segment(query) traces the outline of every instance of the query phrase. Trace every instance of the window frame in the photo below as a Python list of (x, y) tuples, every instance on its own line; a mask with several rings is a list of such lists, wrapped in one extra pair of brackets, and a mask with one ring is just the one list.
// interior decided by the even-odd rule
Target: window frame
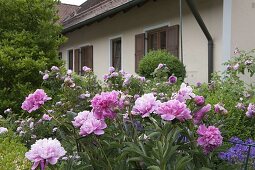
[[(157, 36), (157, 48), (155, 50), (157, 50), (161, 49), (161, 37), (160, 37), (162, 32), (165, 32), (166, 34), (166, 38), (165, 42), (166, 40), (165, 45), (167, 42), (167, 31), (168, 25), (167, 25), (165, 26), (164, 26), (157, 28), (149, 30), (146, 31), (146, 41), (147, 39), (146, 48), (146, 52), (148, 52), (152, 50), (154, 50), (154, 49), (151, 48), (150, 45), (151, 44), (150, 39), (150, 35), (152, 34), (156, 34)], [(166, 46), (165, 50), (167, 48)]]
[(120, 61), (121, 59), (120, 64), (120, 70), (124, 69), (123, 68), (123, 40), (122, 35), (118, 35), (120, 36), (117, 36), (109, 38), (109, 67), (113, 66), (113, 42), (116, 40), (120, 39), (121, 42), (120, 49), (121, 47), (120, 52)]

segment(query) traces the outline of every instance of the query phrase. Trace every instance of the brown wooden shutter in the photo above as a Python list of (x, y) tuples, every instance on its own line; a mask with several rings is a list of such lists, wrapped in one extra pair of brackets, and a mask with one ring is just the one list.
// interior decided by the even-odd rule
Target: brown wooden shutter
[(93, 71), (93, 46), (84, 46), (86, 47), (82, 47), (81, 50), (81, 72), (83, 72), (82, 69), (83, 66), (86, 66), (92, 69)]
[(175, 26), (168, 27), (167, 30), (166, 47), (167, 51), (168, 51), (172, 54), (177, 57), (179, 57), (179, 25), (173, 25)]
[(80, 53), (80, 49), (75, 49), (74, 63), (75, 65), (74, 66), (74, 70), (78, 75), (79, 73), (79, 67), (80, 63), (79, 65), (80, 61), (80, 56), (79, 58)]
[(69, 50), (68, 55), (68, 69), (73, 70), (73, 50)]
[(141, 34), (135, 35), (135, 72), (138, 72), (138, 68), (140, 60), (142, 59), (145, 54), (145, 33), (143, 33)]

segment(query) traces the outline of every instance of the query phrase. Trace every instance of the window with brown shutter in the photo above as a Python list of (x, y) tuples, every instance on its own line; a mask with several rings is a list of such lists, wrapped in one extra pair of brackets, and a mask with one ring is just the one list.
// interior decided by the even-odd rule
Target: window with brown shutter
[(117, 70), (121, 70), (121, 54), (122, 56), (121, 51), (121, 38), (118, 38), (111, 40), (111, 66), (112, 66)]
[(151, 50), (166, 49), (166, 37), (167, 27), (168, 26), (164, 27), (153, 30), (147, 32), (148, 41), (147, 42), (147, 50), (149, 51)]
[(167, 26), (152, 30), (148, 31), (147, 34), (147, 51), (154, 50), (162, 49), (166, 49), (169, 52), (177, 57), (179, 57), (179, 25), (175, 25), (169, 27)]
[(135, 72), (138, 72), (138, 68), (140, 60), (142, 59), (145, 53), (145, 33), (143, 33), (141, 34), (135, 35)]
[(82, 68), (84, 67), (82, 66), (86, 66), (92, 69), (93, 71), (93, 46), (89, 45), (91, 46), (87, 46), (81, 47), (81, 68), (80, 66), (81, 72), (83, 72)]
[(69, 50), (68, 53), (68, 68), (69, 70), (73, 70), (73, 50)]

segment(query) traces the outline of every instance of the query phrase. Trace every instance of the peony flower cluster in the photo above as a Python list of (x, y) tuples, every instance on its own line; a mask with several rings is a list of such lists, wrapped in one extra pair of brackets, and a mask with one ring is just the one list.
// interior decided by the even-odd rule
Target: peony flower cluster
[(186, 100), (190, 99), (195, 97), (195, 93), (194, 95), (193, 90), (190, 86), (188, 86), (184, 83), (182, 83), (180, 89), (177, 94), (174, 95), (173, 98), (180, 101), (181, 102), (186, 102)]
[(200, 124), (205, 115), (205, 113), (209, 112), (211, 110), (211, 106), (212, 105), (208, 104), (207, 105), (201, 108), (201, 109), (194, 113), (194, 119), (193, 117), (194, 124), (198, 125), (199, 124)]
[(28, 111), (30, 114), (33, 110), (34, 111), (40, 108), (46, 101), (51, 100), (51, 98), (47, 96), (47, 95), (44, 91), (43, 89), (37, 89), (33, 94), (29, 94), (29, 95), (22, 104), (21, 108), (24, 110)]
[(222, 145), (223, 137), (221, 135), (221, 131), (220, 133), (219, 129), (214, 126), (209, 126), (208, 128), (204, 125), (200, 125), (197, 131), (198, 135), (200, 135), (200, 136), (197, 140), (198, 145), (200, 145), (203, 149), (204, 153), (207, 154), (211, 152), (218, 147)]
[(162, 103), (159, 104), (157, 109), (156, 112), (159, 115), (161, 115), (161, 118), (168, 121), (173, 121), (171, 120), (177, 119), (182, 122), (184, 121), (192, 118), (191, 113), (190, 115), (191, 111), (187, 108), (186, 104), (181, 102), (177, 100), (172, 100)]
[(97, 134), (95, 135), (100, 135), (104, 134), (103, 128), (104, 130), (107, 126), (104, 120), (100, 120), (96, 119), (96, 118), (92, 112), (86, 111), (85, 111), (78, 113), (78, 115), (74, 118), (74, 122), (73, 120), (72, 123), (76, 128), (80, 128), (80, 133), (78, 133), (82, 136), (86, 136), (92, 133)]
[(113, 92), (103, 92), (99, 95), (98, 93), (92, 100), (91, 103), (93, 108), (93, 112), (96, 118), (99, 119), (103, 119), (107, 118), (114, 119), (116, 116), (116, 109), (124, 108), (123, 107), (123, 100), (119, 97), (121, 93), (116, 91), (111, 91)]
[(143, 117), (141, 118), (148, 117), (150, 116), (150, 113), (154, 112), (156, 110), (159, 103), (159, 101), (156, 101), (156, 97), (154, 97), (153, 93), (147, 93), (149, 94), (144, 94), (144, 95), (136, 99), (135, 104), (132, 110), (132, 114), (135, 115), (140, 115)]
[(41, 139), (36, 141), (36, 143), (32, 145), (30, 150), (25, 154), (26, 158), (33, 162), (34, 163), (31, 169), (34, 170), (38, 167), (39, 163), (41, 165), (41, 169), (44, 170), (46, 165), (49, 163), (52, 165), (56, 164), (59, 158), (65, 155), (66, 153), (65, 149), (62, 147), (60, 142), (56, 139), (52, 139), (50, 138), (48, 139), (44, 138), (46, 139)]
[(247, 109), (246, 116), (250, 118), (254, 116), (255, 114), (255, 104), (250, 103)]

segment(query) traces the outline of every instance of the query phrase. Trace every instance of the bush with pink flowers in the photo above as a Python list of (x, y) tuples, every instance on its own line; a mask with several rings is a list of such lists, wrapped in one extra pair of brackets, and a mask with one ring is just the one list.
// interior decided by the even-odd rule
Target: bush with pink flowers
[[(215, 75), (211, 84), (201, 84), (194, 86), (181, 82), (173, 75), (168, 78), (161, 78), (157, 72), (164, 67), (164, 63), (155, 69), (153, 80), (147, 80), (143, 77), (132, 75), (122, 71), (116, 71), (112, 66), (104, 77), (104, 82), (97, 81), (96, 77), (89, 67), (84, 67), (84, 72), (79, 76), (70, 70), (66, 71), (62, 68), (52, 67), (51, 71), (42, 73), (41, 78), (45, 80), (41, 88), (33, 92), (24, 99), (22, 115), (18, 116), (9, 108), (5, 111), (9, 115), (2, 127), (14, 130), (21, 140), (30, 150), (26, 155), (28, 159), (32, 161), (34, 167), (64, 169), (159, 169), (191, 169), (210, 168), (214, 169), (221, 168), (224, 163), (217, 157), (228, 139), (234, 135), (242, 137), (253, 132), (245, 132), (245, 135), (238, 131), (232, 130), (230, 126), (237, 122), (252, 122), (254, 115), (254, 97), (243, 98), (242, 102), (232, 96), (241, 97), (246, 88), (237, 77), (233, 78), (227, 78), (223, 80)], [(234, 120), (238, 112), (239, 118)], [(241, 130), (241, 126), (236, 128)]]

